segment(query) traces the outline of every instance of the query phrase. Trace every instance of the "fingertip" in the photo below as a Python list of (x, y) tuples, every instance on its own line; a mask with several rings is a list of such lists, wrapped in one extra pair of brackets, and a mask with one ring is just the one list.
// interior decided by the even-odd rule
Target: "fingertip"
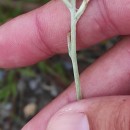
[[(88, 119), (86, 114), (85, 112), (81, 112), (70, 110), (66, 111), (62, 110), (62, 111), (57, 112), (51, 119), (48, 124), (47, 129), (48, 130), (90, 130), (89, 125)], [(71, 106), (72, 110), (74, 106)]]

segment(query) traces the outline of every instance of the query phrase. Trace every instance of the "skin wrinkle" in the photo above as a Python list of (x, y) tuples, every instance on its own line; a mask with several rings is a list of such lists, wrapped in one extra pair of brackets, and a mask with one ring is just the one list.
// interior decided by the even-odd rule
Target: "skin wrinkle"
[(106, 37), (111, 37), (112, 35), (112, 31), (113, 33), (114, 34), (119, 35), (120, 33), (118, 29), (111, 18), (111, 14), (109, 12), (108, 6), (106, 0), (102, 0), (101, 2), (101, 0), (97, 0), (97, 4), (101, 15), (102, 19), (104, 22), (106, 27), (103, 28), (100, 21), (99, 23), (97, 20), (97, 22), (101, 27), (101, 29), (104, 35), (108, 36)]
[[(26, 60), (26, 65), (28, 65), (28, 60), (30, 64), (34, 64), (34, 61), (38, 60), (36, 59), (41, 59), (41, 53), (40, 51), (39, 53), (37, 48), (33, 46), (36, 41), (35, 39), (36, 35), (34, 25), (34, 18), (32, 14), (30, 13), (26, 16), (32, 16), (30, 20), (28, 18), (23, 16), (19, 17), (14, 20), (9, 22), (2, 26), (0, 32), (3, 37), (3, 41), (0, 42), (3, 43), (0, 48), (1, 48), (1, 60), (5, 62), (3, 65), (4, 68), (11, 67), (11, 68), (16, 67), (20, 67), (25, 66), (25, 62)], [(29, 31), (30, 28), (29, 25), (32, 26), (32, 31)], [(14, 59), (8, 60), (11, 58), (9, 57), (14, 57)], [(4, 48), (7, 52), (3, 52)], [(2, 55), (4, 55), (5, 58), (4, 59)], [(24, 17), (25, 20), (22, 19)], [(16, 23), (12, 23), (16, 21)], [(26, 26), (26, 30), (24, 29)], [(16, 63), (15, 61), (17, 61), (17, 65)], [(8, 31), (5, 30), (8, 29)], [(32, 59), (32, 60), (29, 59), (33, 58)], [(21, 25), (20, 27), (18, 26)], [(31, 23), (30, 21), (31, 19)], [(3, 30), (3, 34), (2, 32)], [(21, 20), (21, 23), (20, 21)], [(24, 22), (25, 21), (27, 22)], [(33, 38), (30, 38), (31, 37)]]
[[(110, 35), (109, 37), (106, 33), (103, 33), (103, 28), (105, 28), (106, 24), (103, 20), (102, 16), (99, 10), (98, 4), (94, 4), (93, 0), (92, 2), (90, 2), (88, 7), (87, 9), (83, 15), (84, 16), (84, 20), (83, 21), (81, 17), (81, 21), (80, 19), (79, 23), (77, 27), (78, 29), (76, 30), (83, 30), (83, 28), (85, 33), (83, 33), (80, 31), (77, 32), (77, 37), (81, 39), (78, 39), (78, 43), (82, 43), (81, 46), (82, 47), (89, 47), (93, 45), (95, 42), (96, 44), (95, 40), (94, 42), (93, 39), (97, 39), (97, 42), (97, 43), (103, 40), (108, 39), (108, 36), (110, 39), (110, 36), (111, 38), (113, 34), (111, 32), (111, 37)], [(91, 31), (92, 31), (96, 32), (94, 33), (97, 34), (97, 31), (99, 36), (100, 34), (102, 36), (102, 40), (101, 39), (97, 37), (97, 35), (91, 35)], [(85, 24), (84, 21), (86, 21), (86, 25), (88, 24), (89, 25), (90, 23), (93, 25), (90, 30), (89, 26), (87, 26), (82, 27), (81, 25)], [(87, 44), (89, 45), (86, 45), (86, 41), (89, 39), (92, 39), (88, 41), (93, 44), (90, 44), (92, 45)], [(89, 7), (93, 6), (94, 10), (90, 10), (92, 9), (90, 8)], [(108, 29), (105, 29), (104, 32), (108, 32), (107, 31)], [(102, 28), (101, 26), (102, 24)], [(87, 40), (84, 40), (85, 39)]]
[[(86, 113), (89, 120), (90, 126), (91, 129), (89, 130), (122, 130), (126, 129), (124, 130), (129, 130), (129, 123), (130, 119), (128, 118), (127, 120), (127, 115), (126, 117), (125, 113), (129, 113), (128, 108), (127, 110), (125, 106), (127, 106), (129, 109), (129, 105), (128, 105), (130, 101), (126, 99), (126, 101), (124, 101), (124, 99), (120, 100), (122, 99), (117, 100), (117, 104), (116, 101), (116, 100), (110, 101), (112, 100), (106, 100), (102, 98), (102, 99), (100, 98), (99, 102), (93, 101), (96, 103), (94, 104), (89, 107), (88, 108)], [(110, 111), (107, 111), (108, 110)], [(129, 115), (128, 116), (129, 118)]]
[[(112, 28), (109, 23), (111, 21), (108, 21), (108, 19), (104, 10), (104, 6), (103, 6), (100, 4), (101, 2), (97, 0), (97, 3), (98, 7), (97, 5), (98, 8), (102, 19), (100, 20), (99, 20), (95, 18), (96, 23), (99, 25), (101, 32), (106, 38), (111, 37), (112, 33), (109, 33), (108, 29), (109, 30), (110, 29), (111, 31)], [(104, 26), (107, 26), (105, 27), (101, 26), (103, 25), (101, 24), (104, 23)], [(107, 28), (107, 29), (106, 30), (106, 28)]]
[[(130, 129), (126, 129), (128, 128), (127, 125), (129, 123), (125, 122), (124, 121), (125, 125), (124, 127), (123, 124), (122, 120), (125, 121), (126, 119), (127, 118), (122, 116), (125, 114), (125, 108), (124, 110), (125, 106), (125, 103), (129, 103), (126, 101), (124, 103), (123, 99), (119, 104), (120, 105), (115, 106), (112, 112), (111, 111), (110, 120), (112, 117), (113, 121), (112, 119), (110, 123), (112, 124), (113, 122), (113, 126), (115, 129), (115, 130), (119, 129), (118, 130), (124, 130), (125, 127), (125, 130), (129, 130)], [(123, 126), (123, 129), (122, 128)]]
[(128, 7), (130, 3), (129, 0), (125, 0), (125, 1), (120, 0), (116, 1), (118, 0), (114, 0), (110, 2), (108, 1), (110, 0), (106, 0), (107, 7), (109, 11), (107, 12), (109, 12), (109, 16), (110, 16), (112, 22), (119, 31), (117, 31), (121, 34), (119, 35), (126, 35), (130, 34), (129, 32), (130, 22), (127, 21), (130, 21), (129, 13), (127, 12), (130, 12), (130, 7), (129, 9)]
[[(127, 111), (124, 112), (122, 112), (123, 119), (121, 120), (121, 123), (124, 123), (122, 124), (122, 130), (125, 130), (123, 129), (123, 126), (125, 126), (126, 122), (127, 124), (130, 124), (130, 118), (129, 118), (130, 117), (130, 112), (128, 112), (128, 114), (127, 114), (127, 111), (129, 111), (129, 106), (128, 105), (130, 105), (130, 102), (127, 103), (127, 100), (126, 101), (124, 101), (124, 104)], [(128, 128), (128, 130), (130, 130), (130, 128), (129, 125), (126, 126)], [(125, 113), (125, 115), (123, 115), (123, 113)], [(123, 120), (123, 122), (122, 121)]]
[[(130, 105), (130, 102), (126, 100), (125, 102), (123, 99), (119, 107), (120, 111), (119, 112), (119, 116), (117, 120), (119, 120), (118, 125), (119, 128), (118, 129), (124, 130), (124, 128), (127, 128), (125, 130), (129, 130), (129, 129), (128, 125), (125, 124), (128, 124), (130, 120), (129, 117), (130, 116), (128, 111), (128, 113), (126, 116), (126, 112), (129, 110), (125, 107), (129, 105)], [(125, 109), (124, 110), (124, 108), (125, 108)], [(128, 117), (128, 118), (127, 119), (127, 117)]]
[[(38, 46), (37, 46), (40, 51), (43, 52), (48, 56), (52, 56), (54, 53), (50, 46), (48, 46), (48, 43), (45, 42), (45, 40), (44, 40), (44, 36), (43, 37), (42, 28), (45, 28), (43, 27), (43, 23), (40, 22), (40, 20), (39, 20), (39, 11), (36, 12), (36, 16), (35, 16), (35, 25), (36, 25), (36, 30), (37, 30), (38, 36), (41, 42), (40, 42), (40, 45), (38, 44)], [(42, 45), (42, 44), (44, 44)], [(43, 46), (44, 45), (44, 47)], [(42, 25), (42, 26), (41, 25)], [(41, 46), (40, 46), (41, 45)]]
[[(86, 41), (83, 40), (82, 35), (84, 35), (80, 33), (82, 32), (78, 30), (82, 30), (80, 29), (80, 25), (82, 25), (81, 21), (84, 16), (84, 19), (88, 17), (89, 14), (88, 13), (84, 13), (89, 11), (88, 10), (89, 6), (88, 6), (85, 11), (81, 17), (77, 24), (77, 31), (76, 29), (77, 33), (76, 31), (77, 37), (76, 41), (77, 39), (77, 48), (85, 48), (84, 47), (85, 45), (86, 47), (86, 48), (90, 46), (88, 46), (86, 45)], [(79, 0), (77, 2), (77, 8), (79, 8), (82, 2), (83, 1)], [(87, 30), (87, 27), (84, 29)], [(81, 45), (78, 44), (79, 42), (80, 44)], [(90, 2), (89, 5), (91, 4)], [(69, 30), (69, 32), (70, 32), (70, 31)], [(78, 49), (78, 50), (79, 50), (80, 49)]]
[[(94, 20), (92, 21), (95, 21), (93, 25), (95, 26), (96, 23), (99, 27), (98, 32), (102, 32), (100, 33), (106, 37), (103, 39), (108, 39), (108, 37), (111, 38), (109, 37), (115, 36), (120, 34), (120, 32), (114, 21), (113, 21), (111, 17), (110, 10), (108, 7), (109, 3), (107, 6), (107, 1), (103, 0), (103, 4), (101, 0), (98, 0), (97, 3), (98, 11), (100, 12), (101, 18), (98, 16), (98, 18), (96, 17), (92, 19)], [(84, 43), (85, 44), (81, 37), (80, 32), (78, 32), (78, 36), (76, 37), (80, 38), (77, 40), (81, 42), (79, 43), (82, 43), (82, 47)], [(87, 17), (88, 13), (85, 13), (84, 15), (84, 19), (86, 17), (88, 18), (89, 16)], [(90, 4), (91, 6), (91, 1)], [(94, 15), (92, 16), (94, 17)]]
[(105, 32), (103, 28), (102, 29), (102, 24), (99, 22), (100, 21), (95, 18), (95, 23), (97, 24), (100, 29), (99, 28), (100, 31), (98, 32), (102, 32), (100, 33), (106, 37), (103, 39), (107, 39), (107, 38), (112, 36), (108, 36), (108, 34), (105, 29)]
[[(96, 130), (96, 129), (99, 129), (99, 126), (97, 122), (98, 122), (98, 115), (100, 111), (99, 110), (101, 109), (98, 106), (100, 106), (100, 101), (97, 107), (95, 108), (95, 110), (93, 110), (93, 112), (91, 112), (91, 109), (93, 109), (92, 107), (89, 107), (90, 111), (85, 113), (87, 113), (87, 117), (88, 117), (89, 125), (90, 125), (90, 130)], [(91, 117), (94, 112), (95, 117), (94, 119)], [(97, 109), (96, 109), (97, 108)]]
[[(118, 28), (116, 24), (114, 22), (111, 17), (111, 15), (109, 11), (108, 6), (110, 4), (107, 4), (107, 0), (101, 0), (104, 2), (102, 2), (104, 6), (104, 10), (106, 11), (106, 15), (111, 26), (111, 28), (115, 33), (119, 35), (120, 33), (121, 35), (121, 33)], [(99, 1), (100, 0), (98, 0), (98, 1)]]
[[(121, 129), (119, 121), (120, 119), (121, 113), (121, 109), (123, 104), (121, 103), (117, 106), (116, 106), (115, 110), (112, 111), (111, 113), (112, 113), (110, 117), (112, 118), (112, 116), (114, 121), (111, 121), (110, 124), (114, 123), (113, 124), (113, 126), (115, 130), (116, 130), (118, 125), (119, 125), (119, 129), (120, 127)], [(116, 114), (115, 115), (115, 113), (116, 113)]]
[[(103, 124), (98, 123), (100, 119), (101, 121), (102, 115), (102, 109), (108, 104), (105, 104), (103, 98), (97, 105), (95, 108), (95, 111), (93, 112), (92, 110), (93, 115), (94, 114), (95, 118), (93, 122), (95, 125), (94, 124), (94, 129), (92, 130), (100, 129), (98, 130), (103, 130), (101, 128), (103, 127), (101, 127)], [(96, 114), (95, 115), (95, 113), (96, 113)]]
[[(70, 20), (68, 20), (69, 16), (67, 13), (67, 9), (66, 8), (63, 4), (62, 1), (52, 1), (50, 2), (54, 4), (53, 8), (49, 7), (50, 3), (45, 6), (44, 8), (47, 8), (48, 6), (48, 13), (47, 11), (43, 9), (39, 10), (38, 18), (39, 24), (40, 22), (41, 27), (40, 27), (42, 35), (44, 36), (44, 40), (45, 40), (48, 47), (49, 48), (51, 49), (52, 53), (58, 54), (60, 53), (67, 52), (67, 42), (66, 40), (67, 34), (69, 31), (69, 22), (65, 22), (68, 21)], [(64, 12), (64, 17), (62, 19), (59, 17), (57, 17), (62, 15), (61, 11), (59, 11), (60, 8), (66, 12), (65, 14)], [(47, 21), (52, 21), (52, 23), (50, 22)], [(44, 13), (45, 15), (43, 18)], [(55, 40), (55, 45), (54, 43)], [(53, 23), (55, 24), (52, 24)]]

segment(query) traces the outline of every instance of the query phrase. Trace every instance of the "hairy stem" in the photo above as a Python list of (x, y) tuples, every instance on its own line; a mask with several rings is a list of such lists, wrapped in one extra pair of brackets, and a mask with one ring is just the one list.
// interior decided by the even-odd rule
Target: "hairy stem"
[(71, 15), (71, 32), (69, 32), (67, 37), (68, 45), (68, 49), (69, 55), (72, 61), (73, 70), (75, 82), (76, 91), (77, 99), (78, 100), (82, 99), (82, 94), (81, 89), (79, 76), (78, 65), (77, 61), (76, 46), (76, 26), (78, 21), (84, 12), (86, 8), (88, 1), (89, 0), (83, 0), (83, 1), (79, 9), (78, 10), (77, 12), (76, 9), (76, 0), (63, 0), (63, 1), (67, 7), (70, 11)]

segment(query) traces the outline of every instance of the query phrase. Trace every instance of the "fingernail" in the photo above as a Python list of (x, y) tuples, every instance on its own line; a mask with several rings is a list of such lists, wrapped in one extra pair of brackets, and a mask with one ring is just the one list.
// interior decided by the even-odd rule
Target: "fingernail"
[(50, 121), (48, 125), (47, 130), (89, 130), (89, 125), (88, 120), (86, 114), (82, 113), (74, 112), (73, 114), (72, 112), (70, 113), (71, 112), (67, 113), (66, 111), (66, 113), (58, 115), (55, 115), (55, 117), (53, 117), (51, 121)]

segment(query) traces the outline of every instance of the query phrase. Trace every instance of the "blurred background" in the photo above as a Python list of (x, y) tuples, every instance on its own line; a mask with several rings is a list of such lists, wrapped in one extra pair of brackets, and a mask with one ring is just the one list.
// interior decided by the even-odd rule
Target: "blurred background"
[[(23, 68), (10, 70), (5, 70), (1, 69), (0, 72), (0, 130), (17, 130), (21, 129), (23, 125), (27, 123), (32, 117), (59, 94), (66, 89), (69, 84), (73, 81), (73, 74), (71, 62), (69, 57), (66, 53), (65, 55), (56, 56), (48, 60), (39, 63), (30, 67)], [(25, 13), (36, 8), (44, 4), (49, 1), (47, 0), (0, 0), (0, 25), (9, 20), (23, 13)], [(120, 38), (116, 37), (108, 41), (105, 41), (97, 45), (78, 53), (78, 57), (79, 69), (80, 73), (87, 67), (90, 65), (107, 50), (113, 46), (119, 39)]]

